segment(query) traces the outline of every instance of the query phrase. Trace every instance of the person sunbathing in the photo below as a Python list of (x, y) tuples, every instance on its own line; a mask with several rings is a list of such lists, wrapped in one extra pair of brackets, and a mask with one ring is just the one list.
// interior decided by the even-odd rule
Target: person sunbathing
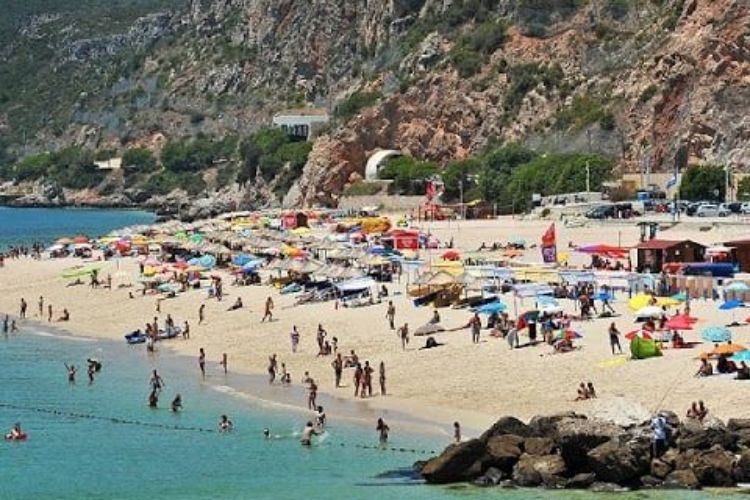
[(713, 367), (711, 363), (709, 363), (707, 359), (701, 359), (701, 365), (698, 371), (696, 372), (695, 376), (704, 377), (713, 375)]
[(672, 337), (672, 344), (673, 348), (677, 349), (686, 347), (685, 346), (685, 342), (683, 337), (676, 331), (674, 331)]
[(585, 383), (581, 382), (577, 390), (577, 396), (575, 400), (576, 401), (580, 401), (590, 399), (590, 395), (587, 387)]
[(239, 309), (240, 309), (244, 306), (240, 297), (238, 297), (233, 305), (229, 307), (228, 311), (233, 311)]
[(746, 380), (750, 379), (750, 367), (744, 362), (746, 361), (741, 361), (736, 373), (736, 379), (741, 380)]
[(63, 314), (56, 320), (59, 322), (64, 322), (69, 321), (70, 317), (69, 311), (67, 309), (63, 309)]
[(589, 381), (587, 384), (587, 388), (589, 395), (590, 398), (597, 398), (597, 396), (593, 383)]
[(717, 362), (717, 369), (718, 373), (734, 373), (737, 369), (735, 363), (729, 360), (726, 355), (721, 355)]

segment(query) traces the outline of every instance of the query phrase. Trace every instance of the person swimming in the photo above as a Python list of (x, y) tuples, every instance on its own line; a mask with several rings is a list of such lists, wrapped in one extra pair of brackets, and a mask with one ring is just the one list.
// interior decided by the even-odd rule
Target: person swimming
[(12, 426), (10, 430), (5, 436), (5, 440), (22, 440), (26, 439), (27, 435), (23, 432), (21, 428), (21, 424), (17, 422)]
[(271, 439), (271, 434), (270, 429), (264, 427), (263, 432), (264, 439), (268, 439), (267, 440)]
[(220, 433), (221, 432), (229, 432), (233, 430), (233, 422), (229, 419), (227, 415), (221, 415), (220, 420), (218, 425)]
[(70, 365), (70, 366), (66, 363), (64, 364), (68, 374), (68, 381), (71, 383), (75, 383), (75, 378), (77, 371), (75, 365)]

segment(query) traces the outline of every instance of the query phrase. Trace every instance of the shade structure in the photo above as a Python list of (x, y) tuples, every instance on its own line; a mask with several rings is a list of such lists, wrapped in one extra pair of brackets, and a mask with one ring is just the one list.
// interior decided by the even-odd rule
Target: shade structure
[(665, 325), (668, 329), (673, 330), (692, 330), (694, 322), (688, 317), (684, 315), (679, 315), (671, 318), (667, 321)]
[(459, 252), (453, 250), (449, 250), (442, 254), (442, 258), (443, 260), (452, 261), (456, 261), (461, 259)]
[(739, 344), (726, 343), (728, 344), (722, 344), (713, 349), (710, 354), (718, 356), (735, 354), (736, 353), (747, 350), (746, 346)]
[(701, 338), (706, 341), (711, 342), (719, 343), (720, 342), (727, 342), (731, 341), (732, 337), (731, 331), (725, 327), (716, 326), (712, 326), (705, 329), (701, 332)]
[(489, 315), (497, 313), (498, 314), (506, 310), (507, 309), (507, 305), (500, 301), (494, 301), (474, 309), (476, 313)]
[[(654, 298), (652, 295), (643, 293), (633, 296), (628, 302), (628, 304), (631, 309), (637, 311), (652, 304)], [(656, 306), (667, 306), (667, 307), (679, 305), (680, 301), (672, 297), (655, 297)]]
[(576, 252), (612, 258), (625, 258), (628, 254), (628, 249), (626, 248), (603, 244), (596, 244), (592, 245), (588, 245), (576, 247)]

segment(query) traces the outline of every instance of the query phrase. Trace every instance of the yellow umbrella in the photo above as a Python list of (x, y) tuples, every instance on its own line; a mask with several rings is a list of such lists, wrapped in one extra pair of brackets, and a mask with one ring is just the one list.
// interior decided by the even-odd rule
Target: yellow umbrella
[(649, 305), (651, 301), (652, 296), (648, 294), (641, 293), (634, 296), (628, 301), (628, 304), (631, 309), (635, 311), (639, 310)]
[(657, 300), (657, 305), (662, 306), (667, 306), (667, 307), (680, 305), (682, 303), (681, 302), (671, 297), (658, 297)]

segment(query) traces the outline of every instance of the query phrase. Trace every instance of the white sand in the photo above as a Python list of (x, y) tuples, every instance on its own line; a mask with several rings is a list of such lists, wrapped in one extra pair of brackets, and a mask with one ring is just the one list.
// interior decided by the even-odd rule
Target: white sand
[[(309, 370), (323, 393), (352, 398), (351, 369), (344, 371), (345, 388), (334, 389), (331, 358), (317, 358), (316, 325), (322, 323), (331, 336), (338, 336), (341, 353), (354, 348), (362, 361), (369, 360), (375, 369), (382, 359), (387, 367), (389, 397), (376, 396), (368, 402), (375, 408), (398, 408), (443, 423), (448, 429), (454, 420), (461, 420), (465, 427), (480, 428), (502, 415), (514, 415), (522, 418), (568, 410), (611, 417), (635, 418), (661, 408), (683, 413), (693, 400), (703, 399), (712, 413), (720, 417), (750, 417), (750, 406), (744, 404), (750, 391), (750, 383), (720, 376), (704, 379), (692, 377), (698, 366), (695, 356), (712, 346), (680, 350), (666, 349), (663, 357), (601, 368), (596, 363), (612, 359), (607, 336), (608, 319), (584, 323), (585, 338), (577, 342), (583, 349), (567, 354), (551, 354), (551, 347), (543, 345), (511, 351), (503, 340), (489, 337), (484, 329), (482, 343), (472, 345), (469, 330), (437, 334), (444, 347), (420, 351), (424, 338), (415, 338), (404, 353), (394, 331), (389, 330), (385, 317), (386, 303), (363, 308), (334, 310), (334, 302), (293, 307), (294, 296), (280, 296), (276, 290), (266, 286), (240, 287), (225, 286), (225, 301), (206, 300), (206, 290), (193, 291), (162, 302), (160, 324), (169, 312), (179, 325), (188, 318), (193, 333), (189, 341), (177, 339), (158, 344), (196, 358), (200, 347), (205, 348), (209, 360), (218, 361), (224, 352), (228, 353), (230, 370), (266, 374), (268, 354), (277, 353), (280, 362), (285, 362), (295, 384), (299, 384), (304, 371)], [(151, 321), (156, 314), (154, 296), (128, 298), (128, 289), (93, 290), (86, 286), (66, 288), (61, 270), (81, 262), (73, 259), (36, 261), (8, 261), (0, 271), (0, 311), (17, 314), (20, 297), (28, 300), (30, 318), (35, 319), (39, 295), (53, 305), (55, 319), (67, 306), (73, 319), (63, 326), (74, 334), (115, 339)], [(431, 231), (444, 241), (452, 236), (458, 249), (475, 250), (481, 242), (504, 241), (518, 236), (536, 244), (550, 222), (503, 219), (493, 221), (475, 221), (431, 224)], [(577, 244), (601, 243), (635, 245), (639, 234), (635, 223), (609, 224), (594, 223), (588, 227), (568, 228), (558, 222), (558, 245), (563, 252), (569, 240)], [(698, 230), (702, 223), (689, 223), (658, 234), (662, 239), (689, 237), (705, 244), (746, 236), (743, 226), (728, 225), (707, 231)], [(706, 325), (728, 323), (732, 314), (718, 310), (718, 303), (695, 300), (691, 312), (702, 320), (695, 331), (685, 333), (686, 341), (700, 341), (698, 331)], [(415, 308), (404, 293), (394, 298), (397, 324), (408, 322), (412, 330), (427, 321), (433, 312), (428, 308)], [(579, 381), (593, 381), (600, 396), (598, 401), (573, 402)], [(470, 314), (465, 310), (441, 309), (443, 324), (449, 328), (465, 324)], [(632, 329), (632, 316), (623, 297), (613, 305), (623, 315), (615, 320), (623, 334)], [(277, 321), (261, 324), (263, 301), (270, 295), (275, 299)], [(302, 332), (299, 353), (291, 354), (289, 332), (294, 324)], [(135, 259), (121, 259), (120, 265), (136, 283), (137, 263)], [(750, 344), (750, 326), (733, 329), (737, 343)], [(200, 303), (205, 301), (207, 322), (199, 327), (197, 314)], [(226, 312), (238, 295), (246, 305), (244, 310)], [(539, 262), (539, 249), (528, 250), (523, 259)], [(100, 276), (116, 273), (115, 262), (106, 263)], [(573, 254), (572, 263), (585, 263), (589, 257)], [(377, 371), (372, 382), (377, 393)], [(621, 340), (626, 353), (628, 342)]]

